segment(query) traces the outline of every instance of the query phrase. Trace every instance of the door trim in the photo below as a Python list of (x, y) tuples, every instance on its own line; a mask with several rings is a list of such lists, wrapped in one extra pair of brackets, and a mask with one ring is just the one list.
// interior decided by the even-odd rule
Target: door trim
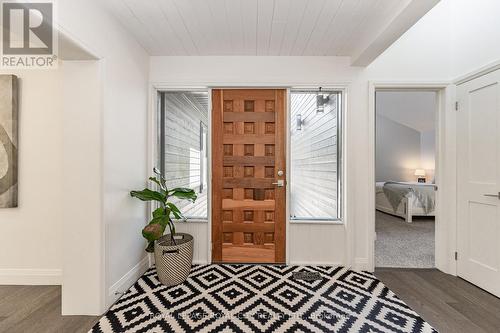
[[(456, 220), (457, 208), (456, 183), (456, 150), (453, 148), (456, 142), (456, 116), (454, 109), (456, 87), (448, 82), (383, 82), (369, 81), (368, 124), (369, 143), (368, 148), (369, 157), (368, 166), (368, 185), (370, 195), (369, 206), (368, 231), (370, 229), (368, 249), (368, 267), (371, 272), (375, 267), (375, 154), (375, 92), (383, 90), (424, 90), (437, 92), (438, 96), (437, 124), (436, 129), (436, 164), (435, 175), (438, 188), (436, 200), (438, 204), (436, 211), (435, 244), (435, 260), (436, 268), (448, 274), (456, 275), (457, 269), (457, 264), (454, 258), (454, 253), (457, 248), (457, 240), (456, 236), (457, 224)], [(443, 208), (443, 203), (446, 203), (447, 207)]]
[(500, 60), (498, 60), (483, 66), (472, 71), (455, 79), (453, 82), (456, 85), (460, 85), (467, 82), (500, 69)]

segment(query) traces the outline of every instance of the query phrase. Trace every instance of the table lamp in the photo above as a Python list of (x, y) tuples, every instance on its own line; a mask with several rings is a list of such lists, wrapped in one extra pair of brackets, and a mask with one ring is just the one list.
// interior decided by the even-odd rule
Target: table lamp
[(417, 181), (420, 183), (425, 183), (426, 181), (425, 174), (425, 170), (423, 169), (416, 169), (415, 172), (415, 176), (417, 176)]

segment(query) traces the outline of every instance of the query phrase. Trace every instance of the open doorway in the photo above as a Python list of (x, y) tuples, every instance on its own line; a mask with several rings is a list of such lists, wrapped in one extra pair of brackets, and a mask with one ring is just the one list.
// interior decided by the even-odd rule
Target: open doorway
[(379, 90), (375, 94), (376, 127), (375, 170), (375, 229), (376, 233), (375, 250), (375, 267), (430, 268), (435, 267), (435, 243), (436, 181), (435, 177), (438, 97), (437, 91), (407, 90)]

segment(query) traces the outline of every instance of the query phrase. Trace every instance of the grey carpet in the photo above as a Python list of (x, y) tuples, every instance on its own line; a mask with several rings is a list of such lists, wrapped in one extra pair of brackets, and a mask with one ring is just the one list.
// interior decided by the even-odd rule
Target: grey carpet
[(375, 255), (376, 267), (396, 267), (419, 268), (431, 268), (435, 267), (435, 261), (434, 254), (435, 250), (434, 245), (435, 224), (433, 218), (416, 218), (413, 223), (406, 223), (404, 219), (377, 211), (376, 214), (376, 232), (377, 238), (375, 244)]

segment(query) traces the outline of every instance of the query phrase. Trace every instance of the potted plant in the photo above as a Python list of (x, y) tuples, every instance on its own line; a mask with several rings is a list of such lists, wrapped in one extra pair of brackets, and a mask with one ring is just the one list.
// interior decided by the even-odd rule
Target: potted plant
[[(149, 178), (150, 181), (156, 184), (158, 191), (147, 188), (140, 191), (131, 191), (130, 195), (143, 201), (150, 201), (155, 202), (159, 205), (152, 213), (152, 220), (142, 229), (142, 235), (149, 242), (145, 250), (150, 253), (154, 252), (156, 268), (160, 282), (168, 286), (172, 286), (182, 283), (188, 276), (191, 268), (193, 255), (193, 238), (190, 234), (176, 233), (173, 219), (180, 220), (185, 220), (184, 216), (176, 205), (169, 200), (174, 197), (183, 200), (187, 200), (195, 202), (197, 196), (194, 190), (187, 188), (180, 188), (168, 189), (166, 185), (166, 180), (156, 167), (153, 170), (155, 176)], [(168, 226), (169, 234), (163, 235)]]

